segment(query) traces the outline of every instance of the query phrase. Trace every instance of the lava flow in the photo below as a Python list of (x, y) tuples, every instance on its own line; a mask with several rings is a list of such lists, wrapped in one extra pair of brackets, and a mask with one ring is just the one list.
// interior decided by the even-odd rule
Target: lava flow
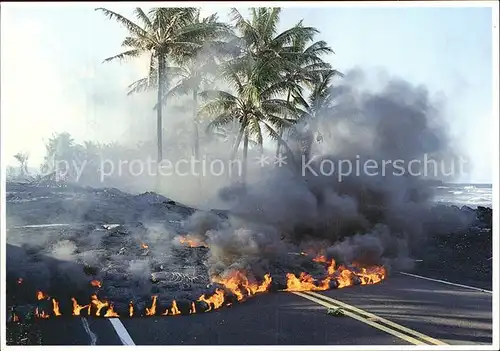
[(38, 291), (37, 294), (37, 300), (42, 300), (48, 298), (47, 295), (45, 295), (42, 291)]
[(360, 268), (355, 265), (350, 269), (343, 266), (336, 267), (335, 259), (328, 261), (325, 256), (321, 255), (313, 258), (313, 261), (327, 264), (327, 276), (320, 280), (316, 280), (309, 273), (302, 272), (298, 277), (291, 273), (287, 273), (287, 286), (286, 291), (321, 291), (333, 288), (342, 288), (358, 284), (362, 285), (373, 284), (377, 283), (385, 279), (386, 271), (384, 267), (380, 266), (376, 266), (369, 268)]
[[(161, 305), (157, 295), (152, 296), (151, 305), (140, 311), (135, 308), (132, 300), (127, 308), (119, 313), (110, 301), (100, 299), (96, 293), (92, 294), (88, 304), (80, 305), (75, 297), (71, 298), (72, 304), (72, 316), (86, 315), (110, 318), (124, 316), (155, 316), (160, 315), (165, 316), (188, 315), (215, 310), (225, 306), (229, 306), (236, 302), (241, 302), (253, 296), (270, 291), (273, 281), (270, 274), (266, 274), (261, 282), (257, 281), (244, 271), (234, 270), (226, 273), (223, 277), (212, 277), (212, 283), (219, 285), (212, 294), (203, 294), (196, 300), (183, 303), (173, 300), (169, 306)], [(274, 290), (291, 291), (320, 291), (357, 285), (375, 284), (386, 278), (386, 271), (384, 267), (376, 266), (367, 268), (354, 264), (347, 267), (341, 265), (337, 267), (334, 259), (328, 260), (324, 255), (319, 255), (311, 260), (324, 265), (325, 273), (321, 279), (317, 279), (305, 271), (297, 275), (290, 273), (286, 273), (286, 286), (282, 286), (277, 283)], [(45, 319), (64, 315), (59, 308), (59, 303), (42, 291), (38, 291), (35, 296), (40, 303), (47, 300), (51, 300), (52, 310), (49, 314), (46, 308), (39, 306), (35, 308), (35, 317), (41, 319)], [(102, 281), (92, 280), (91, 285), (95, 287), (102, 287)], [(20, 320), (19, 316), (13, 312), (11, 320), (15, 322)]]
[(206, 243), (204, 243), (201, 239), (188, 235), (184, 236), (179, 236), (178, 239), (180, 243), (186, 246), (194, 248), (197, 247), (208, 247)]
[(101, 288), (102, 286), (102, 285), (101, 281), (95, 280), (93, 280), (90, 282), (91, 286)]
[(216, 277), (212, 279), (213, 282), (218, 283), (225, 286), (229, 290), (236, 296), (238, 301), (240, 301), (247, 297), (253, 296), (257, 293), (267, 291), (272, 281), (271, 277), (268, 273), (264, 276), (264, 280), (261, 284), (255, 283), (250, 283), (248, 279), (244, 273), (240, 271), (233, 271), (225, 278), (218, 278)]

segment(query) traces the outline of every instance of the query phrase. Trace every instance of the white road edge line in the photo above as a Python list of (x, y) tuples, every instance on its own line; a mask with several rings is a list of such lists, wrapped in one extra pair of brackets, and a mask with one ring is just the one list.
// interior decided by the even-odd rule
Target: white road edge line
[(96, 345), (97, 340), (97, 336), (91, 331), (90, 327), (86, 318), (82, 317), (81, 320), (83, 326), (87, 334), (89, 335), (90, 339), (90, 345)]
[(442, 280), (435, 279), (417, 275), (400, 271), (399, 273), (405, 275), (413, 277), (422, 279), (441, 283), (459, 287), (475, 290), (492, 294), (492, 291), (480, 288), (454, 283)]
[(110, 318), (108, 319), (115, 330), (123, 345), (135, 345), (135, 344), (130, 335), (123, 324), (120, 320), (119, 318)]

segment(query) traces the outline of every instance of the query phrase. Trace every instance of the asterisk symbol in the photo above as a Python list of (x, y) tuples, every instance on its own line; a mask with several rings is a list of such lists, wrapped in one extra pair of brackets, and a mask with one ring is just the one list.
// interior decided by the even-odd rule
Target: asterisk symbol
[(261, 156), (254, 158), (256, 159), (256, 163), (262, 167), (263, 167), (267, 164), (269, 164), (269, 160), (268, 156), (263, 155), (259, 155)]
[(283, 156), (280, 152), (277, 157), (276, 155), (275, 157), (274, 164), (276, 164), (279, 166), (277, 167), (281, 167), (285, 164), (287, 164), (286, 160), (287, 158), (287, 156)]

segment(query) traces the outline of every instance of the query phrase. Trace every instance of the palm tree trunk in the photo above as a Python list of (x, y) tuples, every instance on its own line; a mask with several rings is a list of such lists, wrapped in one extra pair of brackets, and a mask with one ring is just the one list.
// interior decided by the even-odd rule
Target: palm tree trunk
[(228, 178), (232, 176), (232, 162), (235, 158), (240, 144), (245, 131), (246, 125), (246, 118), (244, 118), (241, 125), (237, 138), (233, 147), (233, 149), (231, 152), (229, 166), (230, 168), (228, 174)]
[[(305, 150), (303, 150), (305, 162), (309, 162), (311, 156), (312, 148), (314, 141), (314, 134), (310, 132), (307, 135), (305, 143)], [(310, 131), (313, 131), (317, 129), (316, 125), (317, 124), (312, 121), (310, 127)]]
[[(197, 88), (193, 88), (192, 94), (193, 104), (193, 114), (192, 119), (193, 117), (194, 144), (194, 148), (193, 152), (195, 160), (199, 160), (200, 157), (199, 152), (199, 137), (197, 113), (198, 107), (198, 92)], [(202, 171), (197, 178), (198, 185), (199, 191), (202, 199), (203, 197), (203, 188), (202, 183), (203, 173)]]
[(247, 174), (248, 154), (248, 148), (249, 136), (248, 129), (245, 133), (244, 141), (243, 156), (242, 175), (242, 182), (244, 186), (246, 183)]
[(192, 92), (193, 106), (193, 120), (194, 142), (194, 156), (196, 160), (199, 159), (199, 135), (197, 119), (198, 97), (198, 91), (195, 87)]
[(163, 134), (162, 117), (162, 104), (163, 94), (166, 83), (164, 80), (166, 80), (165, 67), (165, 58), (162, 54), (158, 54), (158, 80), (157, 103), (157, 167), (155, 181), (155, 188), (156, 192), (160, 192), (161, 188), (161, 174), (159, 168), (163, 160), (163, 145), (162, 138)]
[[(280, 139), (277, 141), (276, 158), (278, 158), (282, 148), (281, 147), (281, 141), (283, 137), (283, 130), (282, 128), (279, 132)], [(291, 95), (291, 91), (289, 88), (287, 98), (287, 104), (291, 103), (290, 102)]]
[(277, 142), (276, 154), (276, 158), (278, 158), (280, 153), (281, 153), (281, 140), (283, 136), (283, 130), (282, 128), (279, 132), (279, 136), (280, 138)]
[(237, 138), (232, 150), (230, 160), (232, 161), (235, 159), (236, 155), (237, 152), (246, 127), (246, 117), (243, 121), (243, 123), (240, 128)]
[(158, 80), (157, 103), (157, 160), (159, 164), (163, 159), (162, 136), (163, 131), (162, 122), (162, 107), (164, 76), (164, 72), (165, 68), (164, 63), (164, 57), (160, 54), (158, 57)]
[(305, 140), (306, 145), (305, 146), (305, 150), (303, 150), (305, 163), (308, 163), (310, 159), (311, 152), (313, 141), (313, 137), (310, 135), (308, 135), (306, 141)]

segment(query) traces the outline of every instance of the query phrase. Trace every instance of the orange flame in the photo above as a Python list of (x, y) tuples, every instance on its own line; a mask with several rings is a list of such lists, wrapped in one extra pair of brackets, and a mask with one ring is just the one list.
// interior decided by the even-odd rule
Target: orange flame
[(342, 288), (353, 285), (353, 280), (354, 276), (353, 272), (348, 269), (338, 268), (340, 269), (340, 273), (337, 279), (338, 284), (338, 288)]
[(129, 306), (129, 316), (132, 317), (133, 317), (134, 311), (134, 309), (132, 301), (130, 301)]
[(361, 272), (355, 274), (360, 278), (362, 286), (363, 285), (372, 284), (374, 284), (378, 283), (384, 279), (386, 275), (386, 271), (384, 267), (376, 266), (377, 267), (365, 268), (361, 268)]
[(79, 316), (82, 309), (91, 307), (89, 306), (91, 305), (84, 305), (82, 306), (78, 304), (77, 300), (73, 297), (71, 299), (73, 303), (73, 310), (72, 314), (75, 316)]
[(59, 308), (59, 304), (54, 298), (52, 299), (53, 311), (55, 316), (61, 316), (61, 313)]
[(223, 285), (235, 295), (239, 301), (243, 300), (246, 297), (252, 296), (258, 293), (267, 291), (272, 281), (271, 276), (268, 274), (265, 275), (264, 280), (261, 284), (254, 282), (250, 283), (248, 279), (244, 273), (240, 271), (233, 271), (228, 274), (228, 277), (224, 278), (217, 277), (213, 278), (213, 282), (219, 283)]
[[(306, 272), (302, 272), (297, 276), (291, 273), (286, 273), (287, 283), (286, 291), (321, 291), (329, 289), (332, 281), (338, 289), (358, 284), (365, 285), (378, 283), (387, 277), (385, 267), (375, 266), (366, 268), (354, 263), (348, 268), (342, 265), (337, 267), (334, 259), (329, 260), (323, 255), (318, 255), (311, 260), (324, 264), (327, 275), (321, 280), (316, 279)], [(223, 285), (224, 289), (217, 288), (213, 294), (209, 296), (202, 294), (197, 301), (207, 303), (207, 308), (205, 312), (220, 308), (225, 304), (229, 306), (231, 302), (226, 300), (225, 294), (230, 292), (240, 301), (260, 293), (267, 292), (271, 286), (272, 280), (270, 274), (266, 274), (262, 283), (252, 281), (244, 271), (233, 270), (223, 277), (213, 277), (211, 281)], [(73, 305), (72, 315), (79, 316), (82, 309), (88, 308), (88, 314), (95, 310), (94, 316), (101, 316), (104, 307), (105, 309), (104, 317), (119, 317), (112, 303), (98, 298), (96, 294), (92, 294), (89, 305), (79, 305), (75, 298), (71, 298)], [(58, 300), (49, 297), (43, 291), (37, 291), (37, 300), (52, 299), (53, 316), (61, 316)], [(157, 295), (152, 297), (151, 307), (145, 309), (145, 314), (150, 317), (157, 314)], [(181, 314), (175, 299), (170, 307), (161, 315), (177, 315)], [(36, 317), (45, 319), (51, 316), (36, 306), (35, 313)], [(195, 302), (191, 302), (189, 314), (197, 313)], [(129, 317), (134, 316), (134, 306), (131, 300), (129, 306)], [(90, 285), (101, 287), (101, 281), (93, 280)], [(19, 317), (13, 313), (11, 321), (19, 321)]]
[(332, 275), (334, 274), (336, 269), (335, 268), (336, 263), (334, 259), (328, 260), (325, 255), (318, 255), (311, 260), (318, 263), (323, 263), (328, 264), (327, 271), (328, 271), (328, 275)]
[(207, 303), (207, 304), (209, 308), (205, 311), (207, 312), (211, 310), (213, 309), (211, 308), (217, 309), (221, 307), (223, 305), (224, 301), (224, 291), (220, 289), (216, 289), (215, 293), (209, 297), (207, 298), (204, 293), (198, 300), (199, 301)]
[(322, 255), (319, 255), (312, 259), (314, 262), (325, 263), (327, 262), (326, 256)]
[(45, 319), (49, 318), (49, 316), (46, 312), (42, 310), (42, 311), (40, 314), (38, 307), (36, 307), (35, 312), (36, 317), (38, 318)]
[(172, 315), (177, 315), (181, 314), (181, 313), (177, 306), (176, 300), (173, 300), (171, 310)]
[(105, 317), (119, 317), (119, 314), (114, 311), (113, 306), (112, 304), (111, 304), (106, 312), (104, 316)]
[(189, 313), (190, 314), (194, 314), (196, 313), (196, 309), (195, 304), (194, 302), (191, 303), (191, 307)]
[(146, 315), (149, 316), (154, 315), (156, 314), (156, 310), (157, 296), (153, 296), (152, 299), (152, 304), (151, 308), (146, 308)]
[(189, 236), (179, 236), (179, 242), (182, 244), (184, 244), (189, 247), (209, 247), (203, 241), (199, 239), (188, 235)]
[[(100, 316), (101, 312), (102, 309), (109, 306), (109, 303), (106, 301), (100, 301), (97, 296), (98, 295), (93, 294), (91, 297), (91, 306), (93, 305), (96, 309), (95, 315), (98, 316)], [(90, 310), (90, 305), (89, 307), (89, 312)]]
[(12, 316), (12, 322), (19, 322), (19, 317), (14, 313)]
[(330, 263), (327, 268), (328, 275), (333, 275), (335, 273), (336, 269), (336, 263), (334, 259), (331, 259)]
[(141, 244), (141, 248), (146, 249), (150, 248), (149, 247), (147, 244), (143, 243)]
[[(292, 273), (287, 274), (287, 286), (286, 291), (294, 291), (325, 290), (329, 289), (330, 283), (334, 279), (337, 283), (337, 288), (342, 288), (354, 285), (357, 277), (362, 285), (378, 283), (385, 278), (385, 270), (383, 267), (377, 266), (369, 268), (360, 268), (358, 273), (342, 266), (337, 267), (333, 258), (329, 263), (324, 255), (319, 255), (313, 259), (313, 261), (327, 264), (326, 268), (328, 275), (326, 278), (321, 281), (317, 281), (307, 273), (301, 273), (299, 277), (297, 277)], [(352, 266), (358, 268), (356, 264)]]
[(330, 278), (326, 278), (320, 282), (316, 282), (312, 276), (304, 272), (303, 272), (297, 277), (291, 273), (287, 273), (286, 278), (287, 276), (287, 286), (286, 291), (318, 291), (327, 290), (329, 287)]

